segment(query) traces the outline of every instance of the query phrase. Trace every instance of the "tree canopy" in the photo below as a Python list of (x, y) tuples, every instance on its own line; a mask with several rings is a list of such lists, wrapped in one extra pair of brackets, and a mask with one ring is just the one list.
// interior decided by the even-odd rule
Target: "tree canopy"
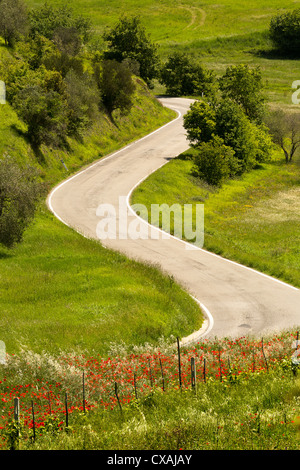
[(0, 159), (0, 244), (10, 248), (21, 241), (25, 230), (32, 220), (34, 216), (39, 198), (43, 192), (43, 186), (38, 182), (36, 170), (30, 167), (25, 167), (21, 169), (17, 163), (10, 156), (6, 155)]
[[(206, 175), (207, 181), (213, 184), (212, 181), (221, 181), (227, 176), (239, 175), (255, 167), (257, 164), (267, 160), (272, 147), (272, 143), (266, 128), (250, 120), (244, 111), (242, 107), (230, 98), (222, 98), (216, 103), (211, 104), (204, 101), (197, 101), (192, 104), (189, 110), (184, 117), (184, 126), (187, 132), (187, 136), (198, 156), (196, 159), (199, 172), (202, 176)], [(212, 160), (211, 162), (207, 156), (211, 150)], [(205, 155), (201, 158), (201, 153), (205, 151)], [(215, 163), (215, 172), (213, 172), (214, 161)], [(221, 156), (222, 151), (224, 155), (222, 159)], [(233, 152), (228, 152), (230, 148)], [(212, 149), (216, 146), (216, 150)]]
[(167, 94), (175, 96), (189, 96), (202, 95), (210, 96), (214, 89), (214, 74), (206, 69), (199, 63), (183, 53), (176, 52), (171, 55), (161, 69), (161, 81), (166, 87)]
[(231, 98), (233, 100), (241, 106), (248, 117), (252, 120), (261, 121), (263, 115), (265, 98), (263, 94), (263, 87), (261, 71), (259, 67), (251, 68), (247, 65), (240, 64), (240, 65), (229, 66), (226, 70), (225, 74), (219, 79), (219, 85), (223, 97)]
[(129, 60), (137, 63), (138, 65), (140, 77), (146, 82), (150, 88), (152, 85), (152, 80), (158, 76), (159, 65), (159, 61), (157, 49), (158, 49), (156, 44), (152, 42), (138, 16), (123, 16), (116, 25), (116, 26), (104, 34), (104, 38), (107, 42), (107, 49), (104, 55), (105, 59), (114, 60), (121, 62), (125, 60)]
[(300, 10), (299, 8), (292, 11), (286, 12), (275, 16), (271, 19), (269, 31), (270, 37), (276, 49), (283, 53), (288, 54), (299, 56), (300, 52)]
[(27, 32), (28, 22), (28, 15), (27, 8), (23, 0), (0, 0), (0, 34), (4, 39), (6, 44), (10, 46), (14, 44), (15, 40)]

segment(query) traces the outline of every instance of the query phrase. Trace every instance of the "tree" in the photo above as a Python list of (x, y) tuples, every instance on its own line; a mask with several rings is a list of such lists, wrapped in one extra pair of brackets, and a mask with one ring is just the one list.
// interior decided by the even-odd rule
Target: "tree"
[(251, 121), (246, 115), (242, 108), (237, 103), (230, 99), (222, 99), (215, 105), (197, 101), (191, 105), (190, 109), (184, 117), (184, 126), (187, 132), (187, 136), (193, 147), (198, 148), (201, 144), (211, 142), (216, 137), (221, 138), (225, 146), (230, 147), (234, 152), (234, 157), (236, 161), (235, 170), (238, 175), (251, 169), (268, 158), (272, 145), (271, 139), (263, 126)]
[(126, 58), (139, 63), (139, 75), (147, 84), (150, 88), (152, 85), (152, 80), (158, 76), (158, 66), (159, 62), (157, 50), (157, 47), (150, 39), (141, 23), (140, 18), (136, 16), (131, 17), (123, 16), (115, 27), (104, 34), (104, 38), (108, 45), (107, 51), (105, 52), (104, 59), (115, 60), (122, 63)]
[(259, 67), (252, 69), (246, 65), (229, 66), (224, 75), (219, 80), (220, 89), (224, 98), (229, 98), (233, 100), (241, 106), (248, 117), (252, 120), (261, 121), (264, 110), (264, 105), (265, 99), (262, 92), (263, 87), (261, 71)]
[(275, 16), (271, 19), (269, 31), (270, 37), (275, 47), (281, 52), (287, 54), (291, 54), (299, 56), (300, 46), (300, 9), (297, 9)]
[(38, 85), (30, 86), (30, 85), (20, 90), (15, 99), (14, 106), (19, 116), (27, 125), (28, 130), (27, 133), (33, 148), (37, 149), (43, 144), (53, 147), (58, 147), (64, 144), (68, 126), (67, 107), (60, 94), (52, 90), (47, 91)]
[(91, 123), (97, 114), (100, 100), (98, 90), (95, 82), (91, 76), (87, 73), (77, 74), (72, 68), (67, 74), (64, 81), (66, 88), (65, 92), (67, 107), (68, 105), (68, 133), (77, 136), (82, 137), (84, 131)]
[(84, 66), (83, 62), (80, 57), (71, 56), (64, 52), (57, 51), (47, 57), (43, 60), (43, 64), (47, 69), (51, 70), (55, 70), (59, 72), (65, 78), (69, 71), (71, 70), (75, 71), (79, 75), (84, 73)]
[(193, 171), (199, 178), (203, 179), (209, 184), (217, 186), (221, 185), (223, 181), (233, 176), (237, 173), (237, 162), (234, 156), (234, 151), (231, 147), (224, 145), (223, 140), (215, 136), (208, 142), (202, 142), (197, 148), (196, 154), (193, 158), (194, 164)]
[(74, 27), (59, 27), (54, 31), (53, 38), (53, 42), (57, 47), (59, 51), (70, 56), (74, 56), (78, 55), (81, 49), (82, 44), (79, 31)]
[(282, 110), (278, 109), (271, 112), (266, 116), (266, 124), (268, 127), (273, 140), (276, 144), (280, 146), (284, 154), (285, 159), (286, 163), (292, 162), (295, 155), (297, 151), (300, 147), (300, 113), (291, 113), (287, 114)]
[(21, 0), (0, 0), (0, 34), (4, 39), (6, 45), (12, 46), (17, 39), (27, 31), (28, 19), (27, 9), (25, 3)]
[(10, 248), (21, 241), (26, 228), (32, 220), (34, 216), (39, 198), (43, 193), (43, 188), (40, 182), (39, 184), (37, 172), (32, 168), (28, 167), (22, 168), (9, 156), (4, 156), (0, 161), (0, 244)]
[(100, 69), (97, 67), (95, 68), (96, 78), (100, 91), (102, 101), (111, 118), (112, 118), (112, 112), (118, 109), (124, 114), (128, 112), (132, 106), (133, 102), (132, 103), (133, 94), (136, 88), (132, 78), (131, 70), (124, 63), (120, 63), (114, 60), (104, 60)]
[(193, 60), (185, 54), (176, 52), (169, 57), (166, 63), (162, 66), (160, 77), (161, 82), (166, 86), (167, 94), (174, 96), (185, 96), (204, 95), (208, 96), (213, 92), (214, 78), (212, 72), (208, 71), (200, 64)]
[(42, 7), (32, 10), (29, 15), (30, 25), (30, 33), (33, 38), (38, 34), (43, 36), (48, 39), (53, 40), (56, 35), (61, 47), (71, 42), (76, 43), (80, 37), (80, 42), (84, 44), (88, 42), (91, 36), (91, 20), (80, 15), (81, 16), (75, 16), (71, 8), (66, 5), (59, 7), (54, 7), (46, 3)]
[(241, 107), (234, 101), (230, 99), (222, 99), (216, 109), (216, 124), (215, 133), (224, 140), (225, 145), (230, 146), (235, 152), (235, 156), (238, 162), (240, 174), (253, 168), (258, 164), (268, 159), (272, 144), (268, 134), (263, 126), (257, 124), (249, 119)]
[(196, 101), (190, 106), (190, 110), (184, 115), (184, 127), (187, 131), (187, 135), (188, 139), (192, 145), (196, 146), (203, 142), (208, 142), (212, 137), (215, 132), (216, 126), (216, 114), (215, 110), (212, 106), (208, 104), (203, 101)]

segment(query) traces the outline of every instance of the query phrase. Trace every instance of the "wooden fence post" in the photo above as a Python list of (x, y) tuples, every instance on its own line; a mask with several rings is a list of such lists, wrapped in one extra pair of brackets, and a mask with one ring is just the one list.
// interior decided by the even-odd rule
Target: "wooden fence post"
[(16, 429), (16, 433), (12, 436), (11, 450), (15, 450), (19, 447), (20, 427), (20, 407), (19, 398), (15, 397), (14, 400), (14, 418)]
[(67, 391), (65, 394), (65, 404), (66, 420), (66, 429), (68, 429), (69, 422), (68, 409), (68, 400)]
[(31, 402), (32, 411), (33, 425), (33, 440), (34, 442), (36, 438), (35, 425), (35, 419), (34, 408), (33, 399)]
[(151, 388), (153, 387), (153, 383), (152, 372), (150, 358), (148, 360), (149, 368), (150, 382)]
[(269, 370), (268, 367), (268, 363), (265, 355), (263, 343), (263, 337), (262, 339), (262, 352), (266, 365), (267, 371)]
[(119, 399), (118, 392), (118, 386), (116, 381), (115, 383), (115, 393), (118, 403), (121, 413), (122, 413), (122, 407)]
[(195, 392), (196, 390), (196, 370), (195, 359), (193, 356), (191, 359), (191, 382), (192, 388)]
[(165, 391), (165, 387), (164, 374), (162, 364), (161, 358), (159, 359), (160, 363), (160, 366), (162, 378), (162, 387), (163, 391)]
[(136, 378), (136, 374), (134, 371), (134, 383), (135, 395), (136, 401), (138, 398), (137, 391)]
[(177, 336), (177, 341), (178, 357), (178, 367), (179, 377), (179, 381), (180, 389), (182, 389), (182, 385), (181, 370), (181, 361), (180, 346), (179, 339)]
[(82, 380), (83, 396), (83, 412), (86, 413), (85, 402), (85, 375), (83, 370)]
[(221, 359), (221, 352), (220, 347), (219, 345), (218, 352), (219, 366), (220, 378), (221, 383), (222, 381), (222, 374)]
[(20, 412), (19, 398), (15, 397), (14, 400), (14, 420), (18, 425), (19, 423), (19, 410)]

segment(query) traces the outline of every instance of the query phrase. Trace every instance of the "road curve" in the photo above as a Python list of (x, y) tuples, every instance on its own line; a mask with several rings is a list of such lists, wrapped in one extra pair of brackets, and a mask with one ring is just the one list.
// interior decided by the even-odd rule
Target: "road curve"
[[(161, 232), (159, 239), (148, 238), (128, 239), (122, 231), (118, 231), (120, 196), (127, 205), (127, 227), (136, 222), (142, 232), (149, 234), (149, 224), (141, 220), (129, 206), (129, 201), (132, 191), (143, 179), (189, 147), (183, 127), (183, 116), (189, 108), (192, 100), (164, 98), (162, 104), (177, 110), (178, 115), (175, 120), (140, 140), (111, 155), (98, 161), (64, 181), (52, 190), (47, 199), (48, 206), (58, 219), (88, 238), (99, 239), (97, 228), (101, 218), (97, 212), (98, 207), (104, 204), (109, 204), (114, 208), (117, 215), (117, 231), (115, 239), (102, 239), (102, 244), (108, 248), (122, 252), (131, 258), (157, 265), (165, 272), (173, 276), (200, 303), (207, 315), (207, 319), (201, 331), (192, 335), (190, 339), (198, 339), (199, 335), (207, 337), (239, 337), (247, 334), (260, 335), (295, 327), (300, 324), (300, 294), (298, 289), (273, 278), (201, 249), (188, 250), (186, 243), (174, 237), (163, 239)], [(124, 218), (124, 212), (120, 213)]]

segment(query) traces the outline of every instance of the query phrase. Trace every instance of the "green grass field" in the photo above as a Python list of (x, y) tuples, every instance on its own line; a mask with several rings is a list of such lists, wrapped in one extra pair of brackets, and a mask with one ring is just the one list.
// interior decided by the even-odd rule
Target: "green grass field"
[[(106, 0), (71, 0), (67, 3), (73, 8), (74, 12), (92, 17), (95, 32), (100, 38), (105, 28), (114, 26), (121, 14), (130, 14), (139, 15), (152, 39), (160, 46), (159, 50), (162, 62), (173, 51), (178, 50), (197, 58), (205, 65), (219, 74), (223, 73), (228, 65), (241, 63), (246, 63), (253, 66), (260, 65), (262, 72), (268, 98), (274, 105), (291, 106), (292, 82), (299, 79), (298, 61), (275, 57), (271, 51), (271, 46), (267, 33), (271, 17), (286, 10), (293, 10), (299, 6), (298, 2), (291, 0), (263, 2), (256, 0), (250, 2), (229, 0), (199, 2), (195, 0), (165, 0), (158, 2), (147, 0), (143, 2), (133, 0), (111, 1), (108, 6)], [(26, 3), (31, 7), (38, 7), (45, 2), (41, 0), (27, 0)], [(50, 4), (57, 5), (64, 4), (63, 0), (52, 0)], [(156, 92), (161, 93), (165, 90), (157, 83)]]
[(23, 243), (12, 250), (0, 249), (0, 277), (1, 315), (0, 322), (1, 340), (5, 342), (7, 353), (18, 354), (23, 349), (38, 352), (46, 351), (56, 356), (64, 352), (69, 352), (107, 355), (114, 346), (123, 345), (130, 349), (135, 345), (156, 344), (162, 337), (185, 336), (200, 328), (202, 321), (201, 312), (197, 303), (167, 276), (162, 274), (156, 268), (131, 261), (120, 255), (105, 249), (98, 243), (86, 239), (60, 223), (45, 209), (41, 208), (33, 226), (27, 231)]

